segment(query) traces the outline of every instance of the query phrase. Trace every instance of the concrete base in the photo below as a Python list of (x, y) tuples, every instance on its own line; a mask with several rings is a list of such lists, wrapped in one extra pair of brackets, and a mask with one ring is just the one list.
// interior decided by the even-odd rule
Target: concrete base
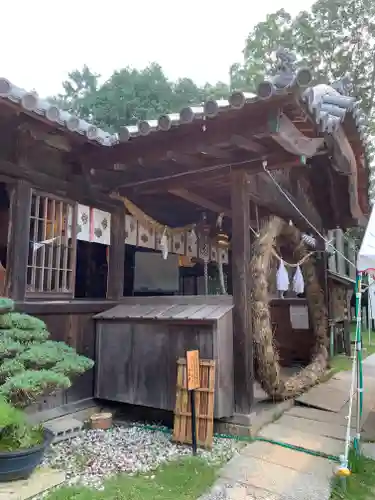
[(287, 400), (280, 403), (263, 402), (256, 405), (253, 412), (247, 415), (241, 414), (234, 414), (231, 418), (215, 421), (215, 432), (221, 434), (227, 434), (242, 437), (253, 437), (257, 435), (263, 427), (275, 421), (281, 417), (283, 413), (294, 406), (294, 400)]
[(59, 485), (65, 481), (65, 473), (60, 471), (46, 468), (41, 468), (36, 470), (28, 480), (23, 480), (0, 484), (0, 500), (27, 500), (43, 493), (50, 489)]
[(53, 443), (56, 443), (76, 437), (82, 434), (83, 429), (84, 425), (80, 420), (73, 418), (69, 416), (66, 416), (51, 420), (45, 423), (45, 427), (51, 431), (54, 435)]

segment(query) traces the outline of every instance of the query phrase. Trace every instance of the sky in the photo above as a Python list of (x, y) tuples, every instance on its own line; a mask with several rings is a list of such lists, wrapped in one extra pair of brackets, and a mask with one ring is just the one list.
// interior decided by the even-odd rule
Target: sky
[(36, 90), (40, 96), (53, 95), (61, 91), (61, 83), (71, 70), (88, 65), (90, 69), (106, 78), (115, 70), (127, 66), (141, 68), (154, 61), (160, 63), (169, 78), (190, 77), (199, 84), (207, 82), (228, 81), (230, 64), (242, 61), (242, 53), (248, 33), (257, 22), (264, 20), (267, 14), (283, 7), (293, 15), (313, 4), (312, 0), (233, 0), (220, 6), (220, 2), (211, 0), (191, 0), (181, 3), (170, 0), (145, 0), (141, 1), (117, 0), (57, 0), (53, 2), (44, 0), (18, 0), (16, 13), (11, 2), (6, 2), (1, 8), (2, 18), (8, 21), (1, 23), (0, 38), (0, 76), (27, 90)]

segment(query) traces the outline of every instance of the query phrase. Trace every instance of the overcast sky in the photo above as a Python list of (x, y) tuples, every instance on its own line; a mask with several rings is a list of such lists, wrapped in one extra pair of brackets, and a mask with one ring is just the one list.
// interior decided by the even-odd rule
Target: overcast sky
[(141, 1), (123, 0), (67, 0), (54, 2), (43, 0), (18, 0), (16, 9), (13, 3), (5, 0), (1, 10), (2, 21), (0, 32), (0, 77), (6, 77), (15, 84), (28, 90), (36, 89), (40, 95), (51, 95), (61, 91), (61, 83), (72, 69), (80, 68), (85, 64), (104, 77), (108, 77), (114, 70), (128, 65), (141, 68), (153, 61), (160, 63), (169, 78), (174, 79), (184, 76), (190, 77), (200, 84), (206, 82), (227, 81), (230, 64), (241, 60), (246, 37), (252, 27), (269, 13), (283, 7), (293, 14), (310, 7), (313, 2), (309, 0), (232, 0), (228, 2), (209, 0), (190, 0), (183, 2), (168, 0), (145, 0)]

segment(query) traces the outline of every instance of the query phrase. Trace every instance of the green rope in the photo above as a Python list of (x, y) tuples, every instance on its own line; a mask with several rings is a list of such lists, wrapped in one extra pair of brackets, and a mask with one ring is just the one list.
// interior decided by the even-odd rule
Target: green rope
[[(222, 434), (215, 433), (214, 436), (216, 438), (229, 439), (237, 441), (241, 441), (249, 443), (258, 442), (262, 442), (267, 443), (278, 446), (295, 451), (301, 452), (312, 456), (325, 458), (336, 462), (340, 462), (340, 458), (337, 456), (328, 454), (324, 452), (317, 451), (302, 447), (283, 442), (270, 439), (258, 436), (257, 437), (243, 436), (237, 436)], [(145, 430), (156, 431), (171, 435), (172, 431), (166, 427), (159, 427), (151, 425), (142, 425), (138, 424), (133, 426)]]

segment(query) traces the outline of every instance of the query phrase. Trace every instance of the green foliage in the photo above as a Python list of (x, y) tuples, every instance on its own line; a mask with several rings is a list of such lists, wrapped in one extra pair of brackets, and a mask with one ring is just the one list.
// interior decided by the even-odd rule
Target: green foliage
[(6, 359), (1, 363), (0, 368), (0, 382), (5, 382), (7, 378), (15, 375), (24, 371), (25, 370), (25, 366), (22, 362), (17, 359)]
[(11, 313), (7, 313), (5, 314), (1, 314), (0, 317), (0, 330), (3, 329), (8, 329), (12, 328), (13, 325)]
[(110, 78), (100, 86), (98, 81), (99, 76), (94, 73), (85, 65), (81, 71), (75, 70), (69, 74), (69, 79), (63, 83), (64, 94), (51, 99), (64, 109), (77, 114), (83, 118), (106, 130), (117, 133), (122, 126), (136, 124), (139, 120), (154, 119), (165, 113), (178, 112), (185, 106), (198, 105), (208, 98), (227, 98), (230, 92), (228, 85), (222, 82), (213, 85), (207, 84), (199, 88), (190, 78), (182, 78), (175, 82), (170, 82), (165, 75), (161, 67), (156, 63), (152, 63), (142, 70), (126, 67), (114, 72)]
[(15, 408), (8, 403), (4, 400), (0, 398), (0, 431), (3, 429), (12, 425), (18, 425), (24, 423), (26, 418), (23, 413), (23, 412)]
[(0, 313), (5, 313), (5, 312), (13, 310), (14, 306), (14, 302), (10, 299), (6, 298), (0, 298)]
[(48, 330), (34, 330), (28, 329), (24, 330), (17, 328), (11, 330), (11, 334), (12, 338), (13, 338), (19, 342), (23, 343), (42, 342), (48, 338), (49, 334)]
[[(39, 319), (28, 315), (14, 312), (7, 312), (0, 315), (0, 396), (15, 406), (24, 407), (36, 401), (39, 396), (47, 396), (58, 390), (65, 389), (71, 386), (70, 378), (82, 373), (93, 367), (93, 361), (76, 353), (75, 349), (61, 342), (55, 342), (48, 339), (49, 333), (45, 323)], [(14, 303), (6, 303), (9, 307)]]
[(58, 390), (69, 388), (71, 384), (70, 380), (65, 376), (50, 370), (41, 370), (37, 371), (31, 370), (27, 370), (8, 378), (4, 384), (0, 386), (0, 396), (11, 402), (16, 406), (21, 407), (27, 406), (35, 402), (38, 397), (45, 395), (52, 394)]
[(12, 339), (8, 334), (4, 335), (3, 336), (0, 331), (0, 359), (11, 357), (12, 357), (21, 352), (24, 348), (21, 343), (17, 341)]
[(73, 374), (81, 374), (88, 370), (92, 368), (94, 364), (93, 361), (83, 356), (70, 355), (66, 355), (64, 358), (57, 362), (55, 366), (51, 369), (56, 373), (60, 373), (69, 377)]
[(47, 329), (46, 324), (41, 320), (35, 317), (25, 314), (13, 312), (11, 315), (12, 326), (21, 330), (44, 331), (48, 330)]
[(43, 343), (41, 344), (35, 344), (30, 347), (20, 354), (19, 360), (23, 362), (27, 368), (50, 368), (60, 361), (64, 354), (58, 347), (51, 344), (47, 346)]
[(28, 448), (40, 444), (43, 440), (43, 429), (39, 426), (30, 426), (27, 421), (24, 413), (20, 410), (15, 408), (5, 401), (0, 399), (0, 452), (15, 451), (15, 450)]

